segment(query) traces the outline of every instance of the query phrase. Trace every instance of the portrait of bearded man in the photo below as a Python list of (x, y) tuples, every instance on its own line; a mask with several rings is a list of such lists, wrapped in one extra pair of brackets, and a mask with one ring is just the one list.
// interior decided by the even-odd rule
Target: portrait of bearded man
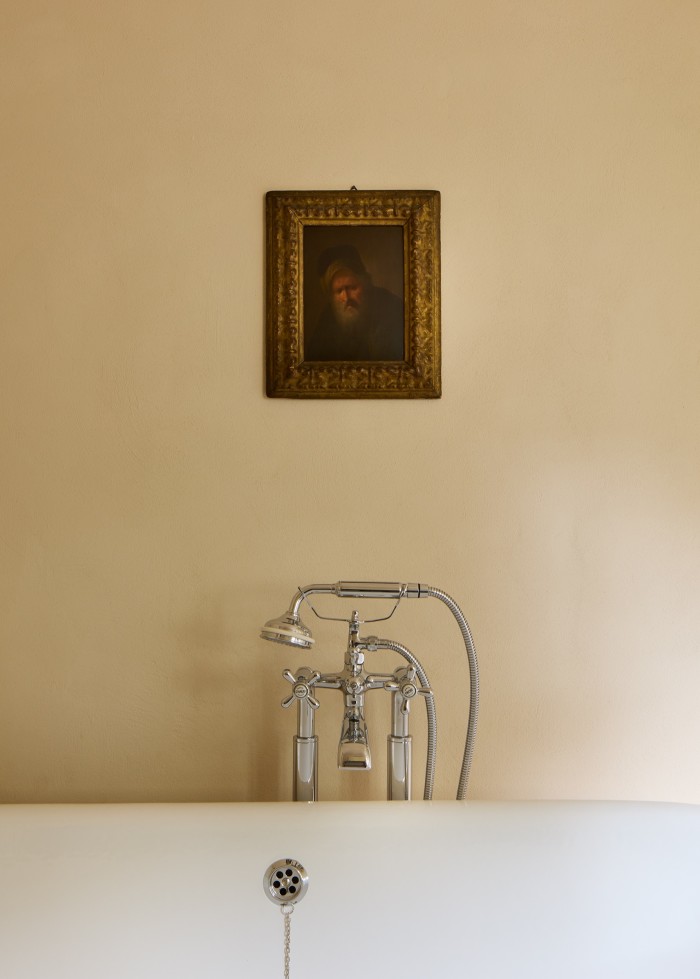
[(319, 257), (317, 269), (326, 304), (313, 331), (304, 338), (304, 360), (311, 361), (402, 361), (405, 353), (404, 308), (403, 300), (385, 288), (374, 285), (358, 251), (353, 245), (341, 244), (325, 249)]

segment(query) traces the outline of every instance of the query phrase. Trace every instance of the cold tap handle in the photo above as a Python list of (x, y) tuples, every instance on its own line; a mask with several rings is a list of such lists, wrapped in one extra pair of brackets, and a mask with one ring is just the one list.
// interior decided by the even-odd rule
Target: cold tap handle
[(384, 683), (384, 689), (393, 693), (399, 693), (407, 701), (418, 695), (427, 697), (432, 696), (433, 692), (430, 688), (417, 686), (415, 682), (416, 676), (416, 670), (413, 666), (407, 669), (399, 671), (400, 675)]

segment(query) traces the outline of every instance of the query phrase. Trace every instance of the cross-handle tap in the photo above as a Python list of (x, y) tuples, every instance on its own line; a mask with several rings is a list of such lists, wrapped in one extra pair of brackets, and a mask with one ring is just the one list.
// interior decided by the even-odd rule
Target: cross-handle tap
[(286, 709), (292, 705), (295, 701), (300, 702), (305, 702), (314, 710), (318, 709), (320, 705), (318, 700), (315, 699), (311, 693), (311, 689), (322, 676), (316, 671), (310, 671), (306, 668), (302, 668), (296, 676), (289, 670), (283, 671), (283, 677), (293, 685), (292, 693), (282, 701), (281, 706)]
[(429, 687), (416, 686), (416, 667), (411, 667), (398, 669), (393, 678), (384, 683), (384, 689), (400, 696), (394, 699), (399, 700), (398, 708), (402, 714), (408, 714), (410, 706), (410, 700), (419, 695), (426, 697), (432, 696), (433, 692)]
[(317, 752), (318, 742), (314, 729), (314, 713), (320, 705), (310, 691), (321, 678), (321, 674), (306, 667), (301, 667), (295, 676), (290, 670), (283, 671), (283, 676), (293, 687), (292, 692), (282, 703), (282, 707), (289, 708), (295, 701), (298, 705), (297, 722), (297, 733), (294, 738), (293, 797), (295, 801), (316, 801), (318, 786), (318, 756)]

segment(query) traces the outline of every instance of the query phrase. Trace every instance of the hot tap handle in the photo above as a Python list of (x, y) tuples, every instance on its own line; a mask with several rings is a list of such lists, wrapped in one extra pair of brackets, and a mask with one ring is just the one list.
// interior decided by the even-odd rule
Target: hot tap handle
[(306, 700), (311, 708), (315, 711), (320, 705), (318, 701), (311, 693), (311, 689), (318, 679), (320, 679), (320, 673), (314, 671), (310, 673), (302, 669), (296, 677), (290, 670), (283, 671), (283, 677), (293, 685), (293, 690), (289, 697), (285, 698), (280, 705), (284, 708), (288, 708), (296, 701)]

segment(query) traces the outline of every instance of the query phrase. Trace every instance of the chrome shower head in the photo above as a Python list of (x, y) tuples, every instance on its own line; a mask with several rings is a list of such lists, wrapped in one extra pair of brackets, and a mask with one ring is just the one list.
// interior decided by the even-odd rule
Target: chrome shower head
[(299, 648), (310, 649), (314, 643), (311, 631), (304, 625), (299, 616), (288, 610), (282, 616), (272, 619), (265, 623), (260, 634), (262, 638), (275, 642)]

